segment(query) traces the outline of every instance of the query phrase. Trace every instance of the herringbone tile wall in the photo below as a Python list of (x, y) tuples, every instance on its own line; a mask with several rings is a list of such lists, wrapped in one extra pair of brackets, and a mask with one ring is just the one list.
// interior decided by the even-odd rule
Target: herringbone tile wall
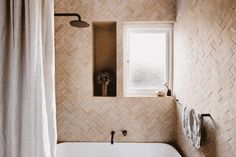
[(204, 118), (204, 126), (205, 138), (203, 141), (203, 147), (198, 150), (194, 149), (183, 134), (180, 122), (181, 114), (181, 106), (178, 107), (178, 116), (179, 120), (178, 127), (178, 143), (186, 157), (236, 157), (236, 70), (236, 0), (177, 0), (177, 21), (175, 25), (175, 76), (174, 87), (177, 98), (184, 104), (192, 107), (203, 113), (210, 113), (212, 116), (212, 120), (208, 118)]
[[(55, 23), (56, 57), (56, 78), (57, 112), (58, 141), (110, 141), (110, 130), (116, 130), (115, 141), (148, 142), (171, 142), (175, 140), (176, 133), (175, 120), (176, 110), (175, 105), (170, 98), (123, 98), (122, 76), (122, 32), (123, 22), (130, 21), (175, 21), (176, 12), (174, 0), (55, 0), (55, 12), (72, 12), (79, 13), (83, 20), (87, 20), (90, 24), (94, 21), (117, 21), (117, 98), (111, 98), (93, 97), (92, 79), (93, 71), (92, 27), (81, 29), (70, 26), (69, 21), (74, 17), (56, 17)], [(119, 129), (128, 129), (128, 137), (122, 137), (120, 131), (118, 134)]]

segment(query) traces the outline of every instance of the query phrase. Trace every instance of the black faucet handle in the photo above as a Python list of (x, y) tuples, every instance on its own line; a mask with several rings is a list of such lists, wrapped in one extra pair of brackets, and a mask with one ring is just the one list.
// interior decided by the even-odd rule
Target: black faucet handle
[(121, 130), (123, 135), (123, 136), (127, 136), (127, 132), (128, 134), (127, 130)]

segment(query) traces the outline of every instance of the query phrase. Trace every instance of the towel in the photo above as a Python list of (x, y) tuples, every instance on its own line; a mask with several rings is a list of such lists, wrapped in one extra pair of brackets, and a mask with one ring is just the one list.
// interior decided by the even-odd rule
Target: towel
[(182, 120), (183, 130), (185, 135), (189, 138), (193, 146), (197, 148), (200, 148), (201, 134), (201, 120), (202, 122), (201, 114), (194, 110), (186, 106), (183, 107)]

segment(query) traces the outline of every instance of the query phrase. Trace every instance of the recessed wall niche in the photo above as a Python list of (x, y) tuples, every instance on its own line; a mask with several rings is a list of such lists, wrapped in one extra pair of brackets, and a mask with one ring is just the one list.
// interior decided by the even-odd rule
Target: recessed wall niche
[(116, 96), (116, 22), (93, 22), (93, 82), (94, 96)]

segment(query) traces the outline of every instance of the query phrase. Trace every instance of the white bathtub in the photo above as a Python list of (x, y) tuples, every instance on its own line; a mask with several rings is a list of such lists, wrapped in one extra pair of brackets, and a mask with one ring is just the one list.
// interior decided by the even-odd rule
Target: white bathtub
[(77, 142), (73, 143), (62, 143), (57, 145), (57, 157), (181, 157), (181, 155), (170, 145), (162, 143), (115, 143), (112, 145), (109, 143), (92, 143)]

